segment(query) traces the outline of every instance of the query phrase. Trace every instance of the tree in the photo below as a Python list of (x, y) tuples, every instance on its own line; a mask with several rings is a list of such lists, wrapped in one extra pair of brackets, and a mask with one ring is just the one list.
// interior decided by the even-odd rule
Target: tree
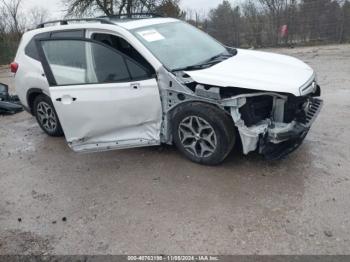
[(22, 0), (0, 0), (0, 64), (10, 62), (15, 54), (18, 45), (23, 33), (28, 29), (32, 28), (38, 24), (43, 22), (44, 20), (48, 19), (48, 11), (43, 8), (34, 7), (28, 12), (24, 16), (21, 6)]
[(339, 42), (342, 43), (348, 41), (350, 41), (350, 1), (348, 0), (346, 0), (341, 2), (342, 6), (341, 7), (341, 12), (339, 30)]
[(0, 4), (1, 2), (3, 7), (3, 13), (5, 17), (7, 17), (6, 21), (4, 22), (6, 23), (8, 28), (11, 32), (20, 36), (23, 31), (24, 31), (25, 27), (25, 23), (24, 16), (20, 16), (20, 7), (22, 0), (0, 0)]
[(263, 17), (261, 13), (259, 11), (254, 1), (252, 0), (247, 0), (242, 6), (243, 14), (244, 34), (244, 38), (248, 45), (250, 46), (257, 47), (261, 47), (263, 44)]
[(206, 18), (206, 14), (197, 10), (193, 9), (185, 9), (187, 10), (183, 11), (182, 18), (192, 25), (197, 27), (200, 28), (204, 25), (207, 19)]
[(0, 0), (0, 12), (1, 16), (0, 27), (0, 63), (7, 63), (11, 61), (17, 49), (17, 46), (21, 37), (21, 36), (25, 29), (24, 19), (20, 14), (20, 8), (21, 0)]
[(124, 14), (129, 16), (133, 13), (156, 12), (157, 10), (163, 12), (168, 13), (173, 16), (174, 14), (179, 13), (179, 0), (63, 0), (68, 8), (67, 12), (69, 16), (95, 15), (97, 13), (101, 13), (107, 16), (118, 15)]
[(304, 41), (338, 41), (342, 31), (341, 26), (341, 13), (342, 9), (338, 1), (332, 0), (320, 0), (316, 1), (312, 0), (303, 0), (300, 5), (300, 12), (301, 18), (299, 22), (304, 25), (304, 29), (302, 33), (304, 36)]
[(1, 41), (1, 36), (2, 36), (6, 33), (7, 25), (6, 20), (7, 22), (8, 16), (4, 6), (0, 5), (0, 39)]
[(279, 32), (282, 25), (286, 25), (288, 26), (287, 22), (288, 12), (288, 7), (292, 5), (291, 4), (295, 2), (295, 0), (258, 0), (262, 7), (265, 11), (267, 32), (268, 34), (268, 39), (270, 39), (270, 44), (274, 45), (278, 45), (279, 41)]
[(211, 10), (209, 14), (208, 31), (212, 35), (219, 40), (224, 43), (231, 46), (240, 46), (240, 24), (241, 16), (239, 7), (233, 7), (229, 1), (225, 0), (216, 8)]
[(34, 28), (40, 24), (44, 23), (44, 22), (49, 20), (50, 16), (48, 10), (44, 8), (35, 6), (36, 7), (31, 8), (28, 13), (27, 28)]
[(165, 0), (157, 7), (156, 8), (156, 13), (160, 14), (167, 17), (180, 18), (184, 16), (184, 12), (182, 12), (180, 7), (179, 4), (180, 0)]

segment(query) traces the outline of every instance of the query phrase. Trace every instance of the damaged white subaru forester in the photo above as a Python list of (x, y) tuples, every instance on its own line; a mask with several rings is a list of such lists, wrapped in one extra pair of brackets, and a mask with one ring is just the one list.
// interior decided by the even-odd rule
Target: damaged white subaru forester
[(242, 144), (244, 154), (256, 151), (269, 159), (278, 159), (286, 156), (300, 146), (321, 109), (323, 102), (318, 98), (321, 94), (314, 71), (303, 62), (289, 56), (226, 47), (195, 27), (175, 19), (141, 15), (130, 18), (114, 17), (53, 21), (40, 25), (38, 29), (25, 33), (11, 69), (14, 74), (17, 92), (24, 107), (35, 116), (41, 128), (50, 136), (65, 136), (70, 147), (77, 152), (91, 152), (174, 143), (186, 157), (195, 162), (210, 165), (220, 164), (238, 143)]

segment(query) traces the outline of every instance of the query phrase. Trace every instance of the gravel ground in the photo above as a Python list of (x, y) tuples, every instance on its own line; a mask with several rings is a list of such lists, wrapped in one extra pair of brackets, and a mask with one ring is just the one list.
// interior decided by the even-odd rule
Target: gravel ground
[[(173, 147), (145, 148), (84, 155), (72, 153), (63, 139), (49, 138), (40, 130), (33, 117), (24, 112), (14, 116), (0, 117), (0, 254), (226, 254), (350, 254), (350, 159), (350, 45), (268, 50), (288, 54), (302, 59), (317, 70), (325, 102), (324, 109), (302, 147), (287, 159), (277, 162), (267, 162), (256, 155), (245, 156), (235, 151), (221, 167), (203, 167), (184, 160)], [(0, 68), (0, 81), (10, 83), (12, 79), (5, 68)]]

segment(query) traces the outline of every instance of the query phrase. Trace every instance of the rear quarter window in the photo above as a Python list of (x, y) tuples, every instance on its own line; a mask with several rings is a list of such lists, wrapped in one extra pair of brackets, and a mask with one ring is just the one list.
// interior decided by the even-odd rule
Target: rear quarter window
[(48, 38), (50, 37), (50, 33), (42, 33), (37, 35), (33, 38), (32, 39), (28, 44), (25, 49), (25, 54), (30, 57), (36, 60), (40, 60), (35, 40), (37, 39), (41, 39)]

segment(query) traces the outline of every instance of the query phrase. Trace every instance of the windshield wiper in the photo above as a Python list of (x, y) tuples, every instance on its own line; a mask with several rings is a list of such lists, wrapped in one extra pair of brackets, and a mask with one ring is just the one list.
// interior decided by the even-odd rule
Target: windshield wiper
[(177, 71), (182, 71), (193, 70), (206, 68), (210, 66), (211, 66), (211, 64), (205, 63), (206, 64), (200, 63), (202, 64), (198, 64), (185, 67), (181, 68), (178, 68), (171, 71), (175, 71), (173, 72)]
[(226, 59), (232, 57), (232, 55), (230, 54), (221, 53), (221, 54), (216, 55), (210, 58), (204, 62), (206, 64), (219, 62), (223, 61), (223, 57), (226, 61)]
[(172, 70), (173, 71), (183, 71), (200, 69), (207, 68), (223, 61), (237, 54), (237, 52), (233, 53), (230, 52), (230, 53), (223, 52), (208, 59), (201, 63), (185, 67)]

